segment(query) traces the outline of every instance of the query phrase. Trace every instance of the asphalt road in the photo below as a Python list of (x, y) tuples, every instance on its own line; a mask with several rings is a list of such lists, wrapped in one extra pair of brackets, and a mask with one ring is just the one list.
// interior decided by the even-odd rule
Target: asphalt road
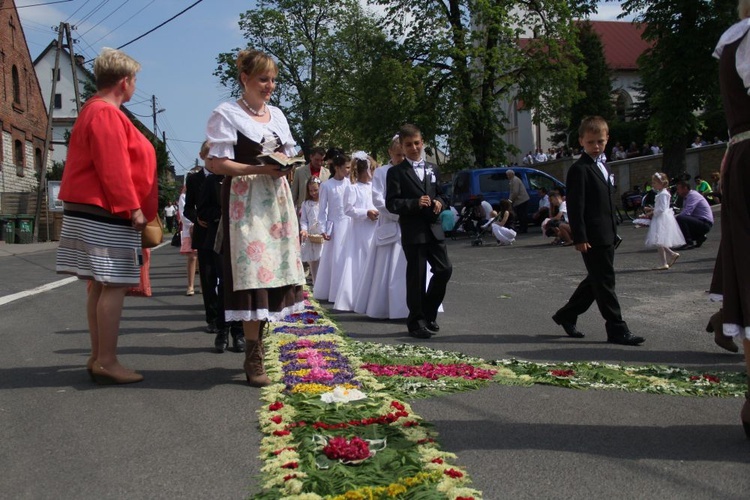
[[(143, 371), (145, 382), (127, 387), (95, 387), (84, 371), (88, 342), (84, 314), (85, 288), (80, 281), (0, 306), (0, 498), (245, 498), (258, 489), (260, 435), (257, 429), (258, 390), (244, 385), (239, 353), (212, 354), (212, 336), (202, 333), (201, 297), (185, 297), (184, 261), (175, 248), (166, 246), (152, 253), (152, 298), (127, 298), (121, 326), (120, 349), (123, 363)], [(750, 490), (750, 442), (745, 442), (738, 419), (741, 400), (679, 397), (608, 391), (581, 391), (542, 386), (512, 387), (493, 385), (482, 390), (412, 402), (416, 412), (437, 426), (444, 449), (455, 452), (487, 499), (522, 498), (745, 498)], [(454, 270), (440, 319), (441, 334), (423, 343), (488, 359), (515, 357), (536, 361), (577, 360), (671, 364), (703, 370), (743, 370), (742, 356), (721, 351), (702, 328), (715, 307), (705, 299), (719, 237), (717, 226), (704, 247), (684, 252), (673, 270), (656, 272), (657, 253), (642, 248), (645, 230), (621, 226), (624, 241), (617, 254), (618, 294), (631, 331), (648, 339), (641, 348), (606, 344), (603, 322), (595, 308), (578, 320), (585, 339), (570, 339), (549, 319), (584, 275), (581, 258), (572, 248), (551, 247), (535, 228), (511, 247), (471, 247), (465, 239), (448, 242)], [(0, 298), (63, 278), (54, 273), (54, 250), (43, 246), (35, 252), (8, 255), (0, 245)], [(335, 320), (356, 339), (388, 343), (413, 342), (401, 322), (369, 320), (352, 313), (334, 313)]]

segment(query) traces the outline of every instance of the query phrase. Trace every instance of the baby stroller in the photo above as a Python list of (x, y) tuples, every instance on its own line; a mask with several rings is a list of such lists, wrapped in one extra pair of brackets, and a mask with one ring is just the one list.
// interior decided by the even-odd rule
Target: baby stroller
[(458, 233), (463, 233), (475, 239), (480, 231), (480, 226), (486, 221), (484, 211), (482, 207), (480, 198), (469, 198), (462, 208), (453, 230), (453, 234), (452, 238), (456, 239)]
[(487, 235), (492, 235), (492, 223), (499, 220), (501, 217), (500, 213), (488, 221), (482, 221), (482, 223), (477, 224), (477, 230), (475, 235), (471, 242), (471, 246), (482, 246), (484, 243), (484, 237)]
[[(631, 220), (637, 217), (637, 213), (641, 207), (643, 196), (638, 189), (626, 192), (621, 197), (622, 205), (625, 217)], [(631, 214), (628, 213), (630, 210)]]

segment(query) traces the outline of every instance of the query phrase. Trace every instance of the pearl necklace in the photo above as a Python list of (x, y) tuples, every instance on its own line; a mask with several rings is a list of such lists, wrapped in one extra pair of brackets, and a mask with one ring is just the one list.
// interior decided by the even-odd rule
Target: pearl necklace
[(243, 96), (239, 98), (241, 101), (250, 112), (254, 115), (260, 117), (264, 116), (266, 113), (266, 105), (267, 104), (263, 103), (261, 110), (257, 110), (251, 107), (244, 98), (244, 96)]

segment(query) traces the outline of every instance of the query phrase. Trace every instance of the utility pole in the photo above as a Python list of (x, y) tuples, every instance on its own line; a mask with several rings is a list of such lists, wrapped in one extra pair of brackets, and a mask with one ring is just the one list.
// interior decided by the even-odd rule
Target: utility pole
[[(55, 60), (54, 70), (52, 76), (52, 82), (48, 113), (48, 123), (42, 157), (42, 164), (40, 167), (34, 223), (33, 236), (32, 241), (38, 242), (39, 226), (42, 200), (46, 192), (46, 175), (50, 146), (52, 138), (53, 120), (57, 78), (60, 70), (60, 55), (63, 48), (67, 48), (69, 52), (73, 83), (75, 93), (77, 116), (80, 111), (81, 106), (77, 75), (75, 58), (70, 24), (61, 22), (58, 28), (58, 37), (56, 45)], [(63, 44), (63, 35), (67, 41), (65, 47)]]
[(163, 108), (157, 110), (156, 100), (156, 96), (152, 94), (152, 106), (153, 128), (153, 132), (155, 140), (158, 140), (156, 115), (162, 112), (167, 111)]
[(155, 95), (152, 95), (152, 106), (153, 128), (153, 133), (155, 137), (157, 134), (157, 130), (156, 113), (157, 115), (156, 106), (156, 99)]

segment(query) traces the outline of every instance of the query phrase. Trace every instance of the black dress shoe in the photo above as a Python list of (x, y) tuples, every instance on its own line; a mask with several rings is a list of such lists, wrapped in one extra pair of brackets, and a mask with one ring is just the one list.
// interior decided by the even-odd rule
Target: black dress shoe
[(695, 244), (692, 242), (685, 243), (687, 244), (675, 248), (675, 250), (687, 250), (695, 248)]
[(431, 338), (432, 334), (427, 328), (422, 327), (415, 330), (409, 330), (409, 335), (412, 337), (420, 339), (427, 339)]
[(584, 338), (585, 334), (577, 330), (576, 324), (566, 323), (561, 323), (560, 326), (562, 326), (564, 330), (567, 335), (573, 338)]
[(214, 345), (217, 353), (223, 353), (228, 347), (229, 342), (228, 337), (229, 337), (229, 333), (228, 329), (223, 329), (216, 334)]
[(438, 324), (434, 321), (429, 321), (426, 326), (427, 327), (425, 328), (431, 332), (435, 333), (439, 332), (440, 328)]
[(573, 338), (582, 338), (585, 336), (583, 332), (578, 331), (576, 326), (574, 323), (570, 323), (561, 321), (555, 316), (551, 317), (555, 323), (563, 327), (564, 330), (567, 335)]
[(619, 336), (608, 336), (607, 342), (622, 345), (633, 346), (637, 346), (641, 344), (645, 341), (645, 338), (636, 336), (629, 331), (624, 334)]
[(244, 333), (242, 332), (237, 333), (233, 331), (232, 334), (232, 343), (233, 351), (238, 353), (245, 352), (246, 346), (246, 342), (244, 337)]
[(700, 248), (707, 238), (705, 237), (704, 237), (696, 240), (694, 244), (694, 248)]

